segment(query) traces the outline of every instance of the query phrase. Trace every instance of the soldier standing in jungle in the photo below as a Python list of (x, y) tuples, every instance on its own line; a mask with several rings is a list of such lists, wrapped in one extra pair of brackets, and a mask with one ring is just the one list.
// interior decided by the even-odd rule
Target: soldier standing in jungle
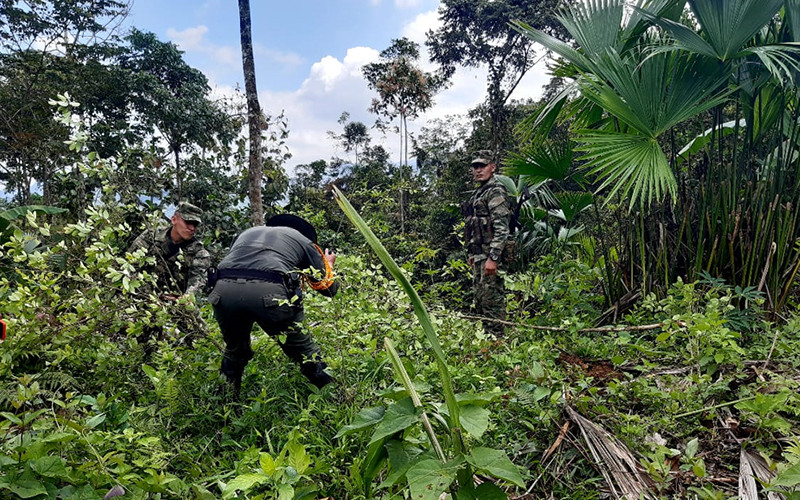
[[(195, 237), (195, 233), (202, 219), (202, 210), (193, 204), (181, 202), (169, 222), (147, 229), (138, 236), (128, 250), (130, 254), (142, 248), (147, 249), (147, 256), (155, 258), (155, 263), (144, 268), (155, 275), (158, 297), (163, 301), (176, 302), (182, 296), (194, 302), (194, 295), (204, 287), (206, 280), (206, 270), (211, 266), (211, 258), (209, 253)], [(196, 329), (203, 327), (201, 319), (197, 314), (175, 308), (172, 313), (188, 344), (191, 344)], [(161, 335), (163, 329), (155, 324), (145, 328), (138, 340), (143, 343)], [(145, 353), (149, 355), (153, 347), (145, 345)]]
[[(495, 177), (496, 165), (493, 154), (489, 151), (484, 150), (478, 152), (471, 163), (473, 178), (479, 185), (468, 201), (462, 204), (462, 213), (465, 217), (465, 242), (468, 254), (468, 260), (473, 272), (473, 285), (475, 310), (480, 316), (500, 320), (506, 320), (506, 303), (504, 277), (497, 271), (503, 270), (505, 258), (509, 256), (512, 244), (510, 231), (511, 203), (506, 187)], [(505, 327), (501, 322), (486, 321), (484, 327), (486, 331), (499, 337), (504, 335)]]

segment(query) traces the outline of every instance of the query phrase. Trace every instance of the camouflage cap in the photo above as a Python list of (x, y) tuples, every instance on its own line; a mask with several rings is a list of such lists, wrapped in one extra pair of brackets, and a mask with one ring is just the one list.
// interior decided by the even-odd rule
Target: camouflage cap
[(193, 222), (197, 224), (202, 223), (202, 215), (203, 211), (198, 207), (190, 203), (186, 202), (181, 202), (178, 207), (175, 213), (181, 216), (182, 219), (187, 222)]
[(476, 152), (474, 157), (472, 161), (471, 160), (471, 165), (479, 164), (482, 165), (487, 165), (495, 163), (492, 152), (488, 150), (481, 150)]

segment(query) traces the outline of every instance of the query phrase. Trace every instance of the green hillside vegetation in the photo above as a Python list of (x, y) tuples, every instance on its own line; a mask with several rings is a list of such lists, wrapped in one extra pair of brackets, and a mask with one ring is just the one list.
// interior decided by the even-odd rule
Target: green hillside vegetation
[[(369, 127), (344, 113), (330, 137), (345, 155), (296, 166), (288, 176), (285, 117), (263, 115), (261, 207), (248, 205), (248, 150), (242, 134), (243, 96), (213, 102), (205, 76), (184, 63), (178, 48), (136, 29), (123, 38), (74, 37), (65, 54), (41, 52), (24, 43), (63, 29), (101, 33), (125, 4), (74, 0), (19, 9), (16, 3), (0, 3), (0, 218), (0, 313), (8, 328), (0, 352), (0, 498), (47, 499), (488, 499), (582, 498), (659, 499), (800, 498), (800, 221), (799, 4), (789, 0), (643, 0), (633, 7), (620, 0), (531, 3), (532, 12), (505, 1), (443, 1), (440, 12), (451, 29), (430, 33), (427, 45), (442, 68), (434, 76), (417, 69), (420, 46), (406, 39), (395, 40), (365, 72), (380, 98), (373, 105), (384, 128), (398, 120), (403, 159), (398, 162), (373, 138)], [(340, 291), (333, 299), (307, 293), (305, 327), (319, 345), (336, 383), (317, 390), (283, 354), (275, 339), (253, 330), (255, 357), (245, 369), (241, 395), (230, 394), (219, 372), (223, 339), (205, 297), (164, 302), (153, 289), (156, 277), (139, 269), (152, 256), (125, 252), (140, 230), (162, 219), (183, 199), (204, 209), (200, 237), (216, 264), (254, 214), (296, 213), (314, 223), (322, 246), (334, 247)], [(508, 313), (504, 338), (485, 333), (488, 320), (472, 313), (471, 277), (458, 207), (472, 188), (468, 165), (473, 152), (488, 146), (501, 155), (501, 171), (518, 213), (517, 258), (506, 274)], [(408, 129), (459, 65), (495, 64), (486, 102), (462, 118), (427, 122), (417, 135)], [(533, 42), (550, 49), (553, 78), (541, 101), (509, 102), (508, 75), (524, 73)], [(495, 43), (468, 39), (477, 24), (498, 31)], [(154, 349), (140, 342), (145, 328), (164, 327)], [(495, 63), (513, 55), (514, 64), (499, 70)]]

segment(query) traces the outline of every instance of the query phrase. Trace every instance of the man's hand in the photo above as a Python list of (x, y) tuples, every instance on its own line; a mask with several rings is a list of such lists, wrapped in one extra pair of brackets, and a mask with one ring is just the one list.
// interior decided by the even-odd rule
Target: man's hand
[(173, 302), (177, 301), (178, 297), (178, 295), (169, 293), (171, 294), (161, 294), (159, 297), (161, 300)]
[(324, 251), (324, 256), (331, 266), (332, 267), (333, 267), (336, 259), (336, 254), (329, 249), (327, 247)]
[(491, 258), (487, 258), (484, 268), (484, 274), (485, 276), (489, 276), (496, 275), (497, 273), (497, 263), (493, 260)]

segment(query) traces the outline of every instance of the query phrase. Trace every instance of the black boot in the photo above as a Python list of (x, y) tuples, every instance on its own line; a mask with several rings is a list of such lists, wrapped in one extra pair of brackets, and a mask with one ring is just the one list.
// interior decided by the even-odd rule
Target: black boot
[(325, 362), (320, 361), (316, 362), (306, 362), (301, 365), (301, 373), (314, 385), (318, 388), (321, 388), (330, 383), (334, 382), (334, 380), (328, 373), (324, 371), (327, 366)]

